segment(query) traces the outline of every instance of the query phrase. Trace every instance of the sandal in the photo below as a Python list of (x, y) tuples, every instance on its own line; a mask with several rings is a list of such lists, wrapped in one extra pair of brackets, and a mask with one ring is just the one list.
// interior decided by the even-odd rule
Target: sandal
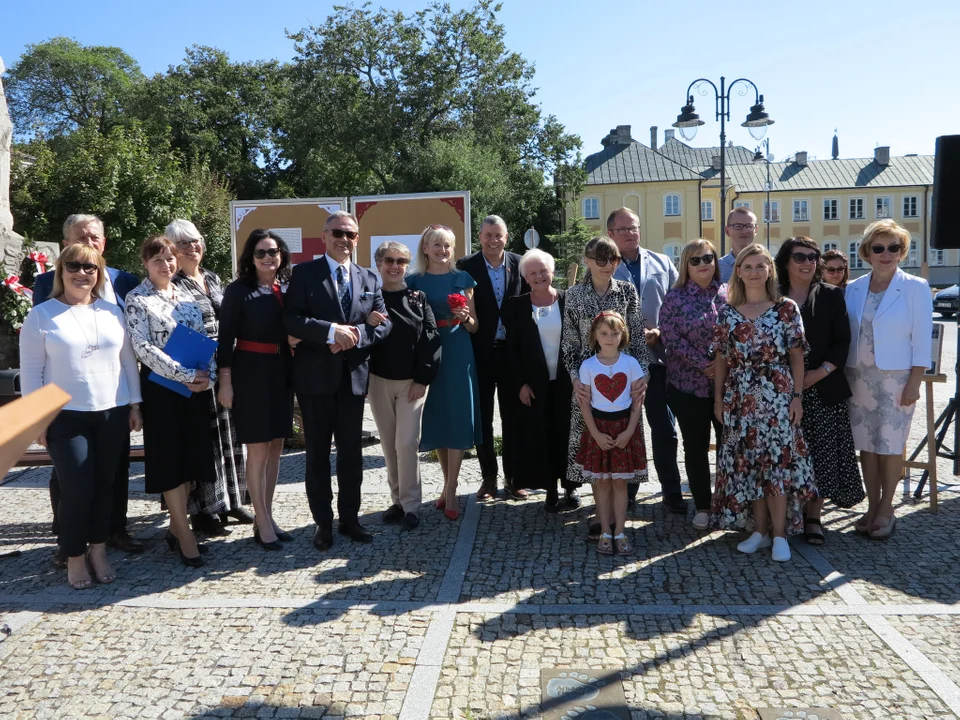
[(872, 520), (868, 519), (866, 514), (854, 522), (854, 530), (857, 534), (864, 535), (869, 535), (870, 531), (870, 527)]
[(613, 547), (612, 536), (607, 533), (603, 533), (600, 537), (596, 548), (598, 553), (608, 555), (612, 555), (614, 551)]
[(78, 579), (72, 580), (70, 578), (70, 571), (68, 567), (67, 571), (68, 583), (73, 590), (83, 590), (91, 588), (93, 585), (93, 581), (89, 573), (89, 568), (87, 567), (86, 558), (84, 560), (84, 569), (87, 573), (86, 577), (82, 577)]
[[(596, 542), (600, 540), (601, 534), (601, 526), (599, 522), (594, 522), (589, 525), (587, 539), (588, 542)], [(612, 538), (613, 525), (611, 525), (611, 536)]]
[[(821, 520), (812, 518), (804, 517), (804, 539), (809, 545), (817, 547), (825, 545), (825, 536), (822, 530)], [(808, 525), (816, 526), (817, 530), (813, 531), (806, 530)]]
[(627, 555), (632, 554), (633, 550), (632, 547), (626, 537), (625, 534), (621, 533), (614, 538), (617, 554), (622, 555)]
[(109, 561), (107, 561), (107, 570), (103, 572), (99, 571), (93, 561), (89, 550), (87, 551), (86, 558), (89, 568), (93, 571), (92, 575), (95, 577), (98, 583), (104, 584), (113, 583), (116, 579), (116, 571), (109, 565)]

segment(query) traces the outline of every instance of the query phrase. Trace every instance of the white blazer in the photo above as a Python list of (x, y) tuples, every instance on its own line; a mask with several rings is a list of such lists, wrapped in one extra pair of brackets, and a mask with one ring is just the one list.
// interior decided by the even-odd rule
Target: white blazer
[[(909, 274), (898, 268), (878, 307), (873, 322), (875, 363), (880, 370), (905, 370), (915, 366), (930, 367), (932, 360), (933, 305), (930, 289), (926, 280)], [(851, 282), (846, 288), (845, 295), (851, 331), (851, 341), (846, 367), (855, 367), (858, 361), (860, 323), (868, 294), (872, 272)]]

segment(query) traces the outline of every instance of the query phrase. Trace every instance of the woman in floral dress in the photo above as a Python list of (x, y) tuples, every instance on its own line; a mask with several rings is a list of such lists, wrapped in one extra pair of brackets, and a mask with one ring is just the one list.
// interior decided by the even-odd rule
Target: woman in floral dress
[(748, 554), (773, 545), (772, 558), (781, 562), (791, 559), (787, 535), (803, 531), (802, 503), (817, 497), (811, 460), (799, 426), (803, 414), (801, 402), (806, 345), (800, 313), (796, 303), (779, 295), (773, 259), (764, 247), (755, 243), (740, 251), (728, 291), (728, 304), (720, 310), (716, 330), (715, 413), (724, 424), (723, 441), (718, 456), (717, 476), (712, 508), (712, 525), (722, 528), (742, 528), (754, 531), (737, 549)]

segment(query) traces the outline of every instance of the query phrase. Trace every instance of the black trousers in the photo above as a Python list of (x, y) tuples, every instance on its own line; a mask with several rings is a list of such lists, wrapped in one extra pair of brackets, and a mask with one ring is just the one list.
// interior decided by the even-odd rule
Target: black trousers
[[(127, 431), (112, 486), (112, 500), (109, 527), (110, 536), (126, 529), (129, 491), (130, 439)], [(61, 487), (56, 465), (53, 465), (49, 481), (49, 489), (51, 504), (53, 512), (52, 534), (59, 537), (60, 533), (59, 510), (62, 494)]]
[(711, 507), (712, 487), (709, 458), (710, 432), (712, 427), (716, 434), (716, 440), (718, 447), (722, 440), (722, 427), (714, 414), (714, 398), (702, 398), (695, 395), (682, 392), (672, 385), (668, 385), (667, 394), (669, 404), (677, 419), (683, 438), (684, 451), (688, 481), (697, 511), (709, 511)]
[(48, 449), (58, 473), (60, 490), (59, 511), (60, 546), (69, 557), (85, 554), (89, 544), (106, 542), (110, 529), (113, 487), (124, 444), (129, 444), (129, 407), (123, 406), (103, 411), (88, 412), (64, 410), (53, 420), (47, 431)]
[(306, 490), (311, 513), (316, 523), (332, 522), (332, 501), (333, 497), (330, 459), (332, 438), (336, 441), (336, 469), (338, 484), (337, 508), (340, 524), (357, 523), (361, 500), (362, 466), (362, 425), (364, 397), (353, 395), (347, 376), (334, 394), (297, 394), (302, 414), (306, 444)]
[[(648, 366), (649, 378), (644, 404), (644, 408), (651, 431), (651, 440), (654, 464), (664, 497), (681, 493), (681, 480), (677, 463), (678, 443), (674, 416), (667, 402), (666, 366), (652, 364)], [(631, 499), (636, 497), (639, 485), (631, 483), (628, 487), (628, 494)]]
[(498, 466), (494, 448), (493, 418), (494, 414), (494, 394), (496, 390), (501, 422), (503, 476), (507, 484), (511, 485), (515, 475), (515, 402), (510, 375), (510, 358), (504, 341), (496, 341), (491, 356), (477, 363), (477, 369), (482, 441), (476, 449), (481, 471), (481, 476), (484, 480), (497, 478)]

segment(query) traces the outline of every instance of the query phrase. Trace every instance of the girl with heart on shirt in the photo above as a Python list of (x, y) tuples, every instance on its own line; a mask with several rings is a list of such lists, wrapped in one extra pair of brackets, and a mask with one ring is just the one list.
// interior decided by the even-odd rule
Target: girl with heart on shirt
[[(643, 405), (633, 400), (630, 390), (631, 384), (645, 375), (637, 359), (620, 351), (629, 346), (629, 331), (623, 317), (615, 311), (603, 311), (593, 319), (588, 343), (597, 353), (581, 363), (579, 381), (591, 389), (589, 406), (581, 400), (581, 409), (585, 423), (574, 465), (585, 481), (593, 484), (598, 518), (602, 529), (597, 551), (603, 554), (628, 554), (633, 551), (624, 533), (628, 500), (627, 484), (639, 482), (647, 474), (645, 445), (642, 432), (638, 430)], [(615, 530), (613, 535), (606, 531), (612, 526)]]

